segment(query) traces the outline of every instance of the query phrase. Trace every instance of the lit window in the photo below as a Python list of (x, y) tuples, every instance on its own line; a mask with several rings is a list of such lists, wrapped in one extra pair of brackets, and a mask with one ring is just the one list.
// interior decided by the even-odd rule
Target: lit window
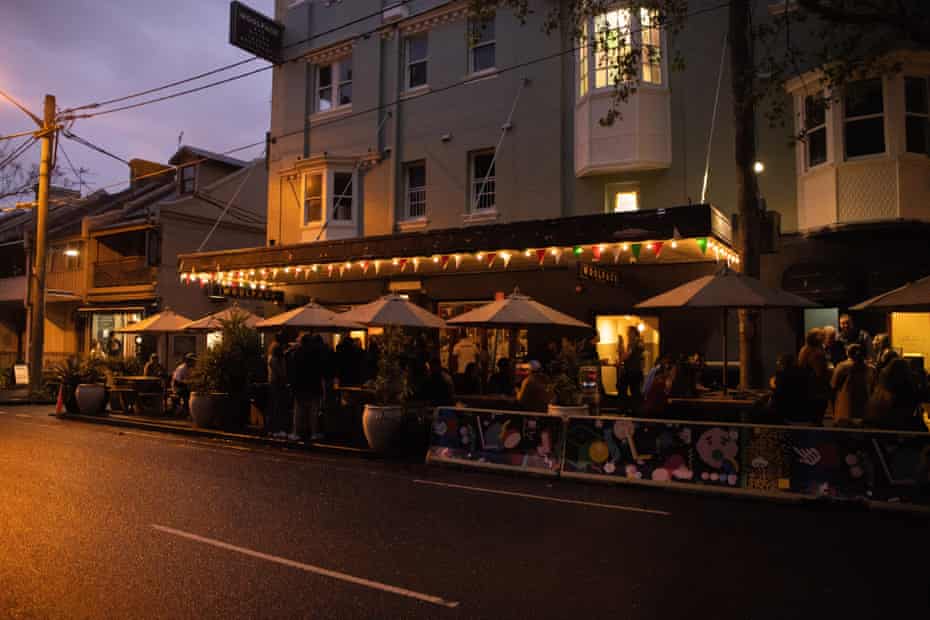
[(469, 70), (473, 73), (494, 69), (496, 62), (495, 19), (492, 17), (484, 20), (469, 20)]
[(806, 155), (806, 164), (809, 169), (827, 162), (827, 146), (826, 113), (825, 102), (822, 94), (811, 96), (806, 96), (804, 112)]
[(844, 130), (845, 152), (847, 158), (885, 153), (885, 145), (883, 109), (882, 81), (880, 78), (852, 82), (847, 86), (844, 101)]
[(426, 33), (409, 37), (405, 40), (406, 68), (406, 88), (411, 89), (427, 85), (428, 81), (427, 71), (428, 41)]
[(335, 108), (352, 104), (352, 57), (348, 56), (330, 64), (317, 66), (317, 86), (316, 111), (321, 112)]
[(928, 135), (928, 80), (924, 78), (918, 78), (906, 77), (905, 82), (906, 124), (906, 150), (913, 153), (930, 154), (930, 135)]
[(407, 164), (405, 177), (406, 187), (406, 219), (412, 219), (420, 218), (426, 216), (426, 166), (423, 161)]
[(473, 211), (479, 211), (496, 208), (496, 181), (494, 155), (493, 150), (471, 154), (471, 176), (472, 184), (471, 202), (473, 206)]
[(642, 71), (642, 82), (656, 84), (662, 84), (661, 59), (661, 34), (658, 21), (658, 12), (653, 9), (640, 8), (641, 63)]
[(353, 173), (349, 172), (336, 172), (333, 176), (334, 187), (333, 190), (332, 207), (333, 219), (346, 221), (352, 219), (353, 193)]
[(597, 16), (594, 20), (595, 53), (595, 87), (600, 88), (612, 86), (621, 80), (621, 60), (629, 56), (630, 13), (630, 9), (616, 9)]
[(628, 212), (638, 210), (638, 192), (634, 191), (622, 191), (616, 193), (614, 199), (614, 212)]
[(589, 68), (588, 57), (589, 53), (588, 34), (587, 23), (582, 23), (580, 38), (578, 44), (578, 64), (579, 86), (579, 97), (584, 97), (588, 91), (589, 78), (588, 74)]
[(619, 183), (608, 183), (605, 187), (605, 212), (611, 213), (615, 213), (635, 211), (639, 210), (639, 187), (638, 183), (623, 182)]
[(318, 173), (314, 173), (304, 175), (304, 224), (317, 223), (322, 220), (322, 210), (323, 192), (322, 174)]

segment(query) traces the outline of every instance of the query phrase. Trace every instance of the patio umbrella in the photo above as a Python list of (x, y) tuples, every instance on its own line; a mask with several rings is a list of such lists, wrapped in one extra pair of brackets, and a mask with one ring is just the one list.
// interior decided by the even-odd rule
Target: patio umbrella
[(348, 321), (362, 324), (367, 326), (437, 328), (446, 328), (446, 323), (441, 318), (412, 303), (408, 300), (398, 295), (386, 295), (372, 302), (354, 308), (344, 313), (338, 315), (342, 321)]
[(189, 331), (205, 331), (210, 332), (222, 330), (222, 326), (221, 321), (229, 321), (234, 315), (245, 316), (245, 326), (254, 328), (262, 319), (250, 312), (238, 306), (233, 306), (224, 310), (214, 313), (195, 321), (186, 324), (183, 329)]
[(817, 303), (782, 290), (769, 288), (757, 279), (747, 276), (724, 267), (718, 273), (699, 278), (637, 304), (635, 308), (657, 310), (666, 309), (703, 308), (723, 309), (723, 391), (727, 393), (727, 317), (729, 309), (762, 309), (819, 307)]
[(448, 326), (467, 326), (501, 328), (505, 328), (529, 326), (555, 326), (581, 328), (591, 328), (591, 326), (576, 319), (538, 302), (525, 295), (520, 294), (519, 289), (515, 291), (504, 299), (492, 302), (447, 321)]
[(169, 309), (167, 309), (162, 312), (156, 314), (137, 322), (114, 331), (121, 333), (158, 334), (163, 334), (183, 331), (185, 326), (192, 320)]
[(256, 328), (261, 329), (286, 327), (309, 328), (320, 330), (362, 329), (365, 327), (359, 323), (344, 320), (340, 315), (312, 301), (303, 306), (262, 321), (256, 324)]
[(856, 311), (869, 310), (896, 312), (922, 312), (930, 310), (930, 275), (874, 297), (853, 306), (849, 309)]

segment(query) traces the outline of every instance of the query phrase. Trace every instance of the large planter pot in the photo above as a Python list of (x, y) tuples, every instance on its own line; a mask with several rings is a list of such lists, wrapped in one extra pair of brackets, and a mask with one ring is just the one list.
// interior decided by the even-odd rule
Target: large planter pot
[(102, 384), (79, 384), (76, 389), (75, 394), (75, 399), (80, 413), (84, 415), (99, 415), (103, 413), (106, 402), (106, 387)]
[(564, 417), (575, 416), (585, 416), (589, 415), (589, 410), (588, 405), (572, 405), (568, 406), (549, 404), (548, 407), (548, 415), (556, 415)]
[(390, 451), (399, 430), (403, 423), (404, 414), (402, 406), (387, 406), (365, 405), (362, 422), (365, 437), (371, 449), (377, 452), (385, 453)]
[(230, 401), (229, 396), (224, 393), (212, 393), (192, 392), (190, 399), (190, 412), (193, 425), (198, 428), (210, 428), (215, 427), (217, 421), (221, 419), (224, 409), (229, 407)]

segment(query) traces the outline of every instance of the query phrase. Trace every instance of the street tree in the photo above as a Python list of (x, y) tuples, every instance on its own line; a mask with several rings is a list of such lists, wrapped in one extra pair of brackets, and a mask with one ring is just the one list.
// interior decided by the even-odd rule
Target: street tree
[[(726, 11), (731, 93), (738, 222), (737, 243), (743, 273), (759, 278), (762, 213), (754, 164), (756, 160), (756, 128), (761, 116), (769, 125), (792, 126), (792, 138), (805, 140), (804, 130), (794, 132), (784, 87), (790, 79), (818, 70), (810, 86), (818, 104), (827, 107), (834, 102), (846, 83), (866, 76), (885, 75), (901, 69), (893, 53), (903, 49), (930, 49), (930, 2), (923, 0), (733, 0), (727, 2), (675, 0), (636, 0), (626, 3), (654, 10), (653, 23), (673, 37), (688, 28), (688, 17), (710, 11)], [(510, 9), (524, 24), (532, 13), (542, 14), (544, 31), (568, 30), (577, 46), (592, 46), (604, 63), (617, 68), (613, 85), (613, 104), (600, 123), (609, 125), (618, 119), (621, 105), (635, 93), (640, 83), (641, 64), (653, 61), (660, 50), (642, 44), (642, 39), (633, 32), (617, 33), (616, 29), (586, 32), (587, 21), (622, 3), (617, 0), (470, 0), (469, 11), (474, 18), (488, 18), (500, 9)], [(739, 311), (740, 386), (745, 387), (761, 384), (760, 332), (757, 312)], [(682, 70), (690, 60), (677, 51), (668, 64), (674, 70)]]
[[(10, 203), (34, 197), (39, 175), (39, 167), (37, 163), (30, 162), (26, 159), (33, 144), (29, 144), (31, 137), (15, 145), (10, 141), (0, 141), (0, 204)], [(52, 169), (51, 180), (53, 185), (69, 189), (78, 188), (84, 184), (83, 177), (89, 173), (88, 169), (81, 167), (70, 169), (64, 169), (58, 161)]]

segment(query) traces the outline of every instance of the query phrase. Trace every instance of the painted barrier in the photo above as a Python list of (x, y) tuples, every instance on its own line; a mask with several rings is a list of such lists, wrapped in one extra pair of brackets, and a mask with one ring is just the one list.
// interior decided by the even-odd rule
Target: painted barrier
[(428, 462), (456, 463), (469, 466), (523, 471), (555, 476), (559, 474), (562, 462), (563, 432), (564, 421), (559, 417), (528, 413), (507, 411), (457, 408), (436, 408), (431, 431), (431, 439), (427, 457)]
[(604, 417), (571, 417), (566, 423), (566, 439), (561, 476), (657, 485), (714, 488), (730, 492), (772, 496), (811, 497), (930, 505), (930, 434), (858, 429), (801, 427)]

